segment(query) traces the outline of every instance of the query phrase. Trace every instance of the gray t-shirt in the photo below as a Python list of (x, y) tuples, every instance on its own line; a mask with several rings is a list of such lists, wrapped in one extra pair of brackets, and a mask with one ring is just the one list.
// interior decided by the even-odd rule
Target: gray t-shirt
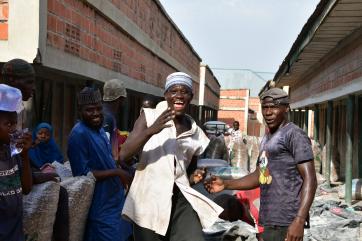
[(21, 160), (19, 156), (17, 155), (13, 157), (10, 156), (10, 148), (4, 145), (0, 147), (0, 218), (1, 216), (0, 225), (0, 240), (13, 241), (20, 241), (24, 240), (23, 228), (22, 221), (23, 213), (22, 190), (21, 182), (20, 177), (20, 168)]
[[(267, 226), (273, 225), (280, 226), (289, 226), (297, 214), (300, 205), (301, 197), (301, 189), (303, 182), (302, 178), (297, 168), (298, 164), (314, 159), (310, 140), (303, 130), (292, 123), (288, 124), (280, 128), (272, 135), (268, 134), (264, 136), (260, 145), (260, 155), (264, 150), (268, 161), (267, 167), (272, 178), (271, 184), (260, 184), (261, 192), (259, 220), (262, 225)], [(259, 157), (258, 164), (261, 165)]]

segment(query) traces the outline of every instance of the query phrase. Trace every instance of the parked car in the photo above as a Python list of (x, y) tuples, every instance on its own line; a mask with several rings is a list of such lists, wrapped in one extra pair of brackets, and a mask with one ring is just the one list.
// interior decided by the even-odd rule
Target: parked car
[(203, 124), (204, 129), (205, 129), (207, 134), (210, 135), (216, 135), (223, 133), (227, 130), (229, 129), (229, 125), (226, 124), (226, 123), (219, 121), (208, 121)]

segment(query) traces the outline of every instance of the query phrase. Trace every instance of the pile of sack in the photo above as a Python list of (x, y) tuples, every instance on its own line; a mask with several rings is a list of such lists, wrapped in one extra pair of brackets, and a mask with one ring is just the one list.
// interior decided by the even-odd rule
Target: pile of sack
[(29, 194), (24, 196), (23, 201), (24, 218), (23, 219), (24, 230), (27, 241), (47, 241), (52, 240), (54, 223), (58, 206), (60, 186), (64, 187), (68, 193), (69, 219), (69, 241), (82, 241), (88, 213), (92, 200), (95, 183), (95, 177), (90, 173), (86, 176), (73, 177), (69, 163), (69, 162), (64, 165), (57, 162), (52, 163), (52, 164), (60, 178), (61, 182), (50, 181), (40, 184), (34, 185), (32, 190)]

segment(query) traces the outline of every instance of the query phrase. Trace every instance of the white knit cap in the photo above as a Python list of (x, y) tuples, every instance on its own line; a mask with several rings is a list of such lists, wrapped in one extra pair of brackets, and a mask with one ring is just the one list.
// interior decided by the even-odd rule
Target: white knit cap
[(181, 72), (177, 72), (170, 74), (166, 79), (165, 87), (165, 91), (166, 91), (171, 87), (178, 84), (187, 86), (191, 91), (193, 90), (192, 87), (192, 78), (188, 74)]
[(16, 88), (14, 88), (4, 84), (0, 84), (0, 111), (13, 112), (20, 112), (22, 105), (22, 95), (20, 90)]

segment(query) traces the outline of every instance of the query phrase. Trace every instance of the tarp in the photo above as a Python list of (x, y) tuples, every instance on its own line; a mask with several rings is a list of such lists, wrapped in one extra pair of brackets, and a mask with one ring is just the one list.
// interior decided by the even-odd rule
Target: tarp
[(340, 202), (332, 200), (318, 199), (318, 196), (313, 204), (311, 209), (310, 228), (305, 230), (304, 241), (356, 241), (361, 240), (360, 233), (360, 224), (362, 221), (362, 216), (353, 211), (347, 210), (339, 206)]
[(244, 222), (239, 220), (234, 222), (230, 222), (220, 219), (216, 223), (208, 229), (203, 229), (205, 241), (257, 241), (256, 234), (256, 228)]

